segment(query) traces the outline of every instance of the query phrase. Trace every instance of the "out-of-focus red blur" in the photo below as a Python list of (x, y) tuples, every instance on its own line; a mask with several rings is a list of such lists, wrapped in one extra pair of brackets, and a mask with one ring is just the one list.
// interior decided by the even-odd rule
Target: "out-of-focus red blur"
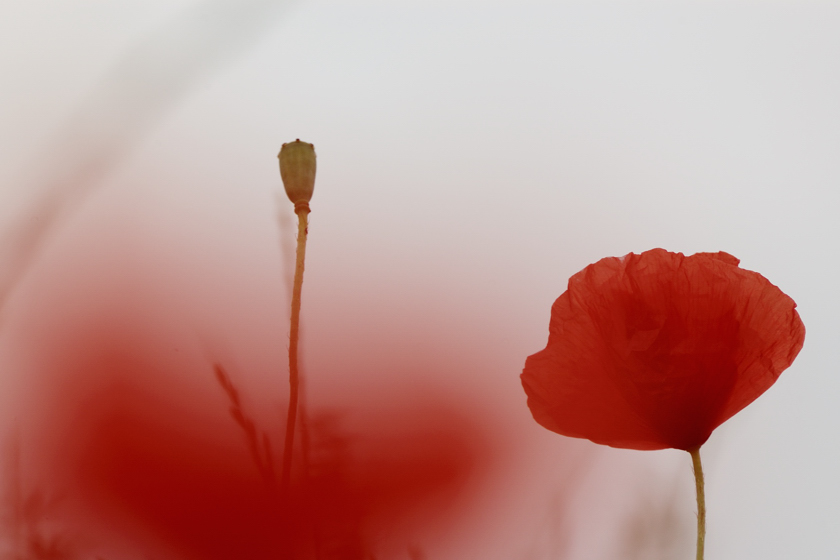
[(456, 525), (470, 487), (489, 468), (496, 453), (487, 423), (475, 415), (476, 403), (460, 407), (457, 397), (444, 395), (434, 382), (400, 381), (384, 391), (375, 387), (348, 396), (340, 408), (307, 408), (295, 458), (292, 489), (282, 496), (273, 478), (282, 453), (283, 383), (254, 383), (253, 378), (214, 364), (207, 360), (185, 360), (174, 351), (168, 360), (170, 324), (177, 319), (171, 309), (157, 308), (155, 303), (124, 285), (125, 295), (110, 299), (110, 309), (96, 308), (97, 291), (77, 294), (82, 299), (91, 298), (91, 313), (78, 313), (58, 322), (40, 350), (39, 378), (30, 388), (26, 446), (34, 448), (36, 484), (61, 489), (88, 539), (103, 534), (145, 554), (197, 559), (250, 558), (313, 558), (368, 559), (382, 546), (414, 547), (413, 534), (431, 535), (441, 527)]
[[(167, 398), (156, 391), (122, 380), (103, 389), (84, 404), (83, 422), (73, 437), (78, 439), (70, 465), (78, 469), (78, 489), (103, 515), (131, 519), (173, 546), (178, 553), (193, 558), (268, 558), (283, 553), (302, 558), (368, 558), (377, 535), (399, 529), (398, 518), (422, 513), (432, 519), (444, 513), (463, 484), (480, 464), (482, 435), (476, 426), (440, 402), (420, 399), (418, 403), (406, 398), (402, 412), (378, 419), (389, 433), (345, 433), (338, 417), (315, 414), (309, 424), (309, 465), (305, 472), (300, 460), (291, 496), (281, 496), (258, 472), (244, 446), (200, 423), (201, 409), (218, 403), (192, 403), (186, 390)], [(131, 372), (132, 363), (113, 361), (109, 366)]]

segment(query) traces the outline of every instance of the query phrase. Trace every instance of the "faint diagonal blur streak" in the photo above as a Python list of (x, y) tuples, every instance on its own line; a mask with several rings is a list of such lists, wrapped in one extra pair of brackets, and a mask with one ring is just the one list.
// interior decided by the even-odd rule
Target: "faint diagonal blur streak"
[(167, 113), (200, 79), (212, 74), (256, 42), (261, 35), (272, 28), (283, 8), (294, 2), (283, 0), (208, 0), (191, 7), (163, 25), (128, 50), (79, 106), (70, 119), (58, 127), (51, 144), (40, 150), (49, 166), (40, 165), (23, 173), (28, 182), (20, 187), (32, 193), (33, 202), (0, 233), (0, 314), (4, 308), (9, 296), (62, 220), (101, 184), (104, 177)]

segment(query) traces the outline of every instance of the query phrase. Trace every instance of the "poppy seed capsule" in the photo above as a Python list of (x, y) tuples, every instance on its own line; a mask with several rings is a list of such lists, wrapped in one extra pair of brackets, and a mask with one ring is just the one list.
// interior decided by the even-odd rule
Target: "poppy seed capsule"
[(293, 142), (283, 144), (278, 155), (281, 176), (287, 196), (294, 205), (296, 213), (304, 209), (309, 212), (309, 202), (313, 194), (316, 170), (316, 156), (313, 145), (297, 139)]

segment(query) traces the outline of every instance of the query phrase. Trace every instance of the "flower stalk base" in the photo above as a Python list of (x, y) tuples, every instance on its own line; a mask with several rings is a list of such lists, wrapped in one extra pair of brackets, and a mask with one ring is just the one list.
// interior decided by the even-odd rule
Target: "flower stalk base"
[(299, 381), (298, 358), (299, 328), (302, 288), (307, 234), (308, 230), (308, 217), (310, 210), (307, 203), (297, 204), (295, 209), (298, 217), (298, 228), (295, 270), (291, 309), (289, 356), (290, 384), (290, 396), (287, 419), (281, 479), (281, 491), (285, 496), (289, 489), (299, 393)]
[(705, 524), (706, 513), (704, 485), (704, 478), (700, 455), (700, 448), (699, 447), (689, 451), (692, 459), (693, 469), (695, 480), (698, 512), (697, 513), (697, 541), (696, 560), (703, 560), (704, 556), (705, 533), (706, 529)]

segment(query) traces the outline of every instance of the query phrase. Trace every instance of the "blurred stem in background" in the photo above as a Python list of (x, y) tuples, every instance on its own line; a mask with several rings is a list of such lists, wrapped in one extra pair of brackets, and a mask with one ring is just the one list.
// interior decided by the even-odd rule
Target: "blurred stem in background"
[[(205, 0), (198, 3), (151, 31), (140, 41), (128, 48), (79, 105), (67, 122), (57, 125), (51, 143), (38, 150), (28, 169), (23, 170), (28, 183), (18, 188), (35, 194), (28, 208), (3, 228), (0, 238), (0, 312), (15, 287), (59, 223), (101, 184), (102, 180), (185, 95), (204, 78), (220, 70), (224, 63), (242, 54), (275, 24), (276, 17), (289, 2), (281, 0)], [(49, 165), (44, 165), (45, 154), (50, 158)]]

